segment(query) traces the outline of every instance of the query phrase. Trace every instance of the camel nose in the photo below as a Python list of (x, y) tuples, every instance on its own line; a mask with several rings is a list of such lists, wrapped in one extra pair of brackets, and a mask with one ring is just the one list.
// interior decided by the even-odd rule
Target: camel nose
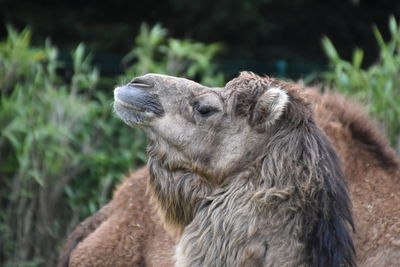
[(114, 92), (114, 95), (116, 102), (126, 107), (134, 110), (143, 111), (149, 111), (159, 116), (163, 115), (164, 112), (161, 104), (157, 96), (154, 95), (143, 89), (151, 86), (147, 83), (142, 86), (142, 83), (130, 83), (124, 86), (116, 88)]

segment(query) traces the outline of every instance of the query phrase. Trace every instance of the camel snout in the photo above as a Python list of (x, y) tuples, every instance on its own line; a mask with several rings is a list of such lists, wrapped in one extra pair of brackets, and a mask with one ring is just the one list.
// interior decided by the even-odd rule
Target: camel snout
[(124, 86), (118, 87), (114, 90), (114, 95), (115, 103), (124, 107), (131, 110), (142, 112), (149, 112), (153, 113), (158, 116), (162, 116), (164, 112), (160, 102), (156, 96), (150, 93), (144, 89), (150, 87), (150, 85), (141, 83), (130, 83)]

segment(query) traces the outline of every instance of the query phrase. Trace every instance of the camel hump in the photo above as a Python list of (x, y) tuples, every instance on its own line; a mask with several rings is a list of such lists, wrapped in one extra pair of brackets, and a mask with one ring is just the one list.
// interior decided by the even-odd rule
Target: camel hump
[[(373, 119), (366, 113), (364, 108), (358, 103), (351, 99), (346, 98), (338, 94), (317, 94), (315, 89), (308, 89), (307, 94), (311, 101), (318, 124), (324, 131), (328, 131), (331, 124), (338, 123), (348, 129), (351, 134), (351, 138), (363, 146), (363, 151), (367, 151), (383, 168), (396, 169), (400, 169), (400, 163), (393, 148), (390, 145), (387, 138), (379, 129), (382, 129), (377, 121)], [(331, 140), (335, 138), (340, 139), (340, 136), (330, 136)]]

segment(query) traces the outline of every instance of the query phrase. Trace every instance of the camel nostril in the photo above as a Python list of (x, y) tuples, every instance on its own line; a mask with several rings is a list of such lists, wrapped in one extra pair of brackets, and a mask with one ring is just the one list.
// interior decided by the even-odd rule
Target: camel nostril
[(147, 85), (149, 84), (137, 83), (129, 83), (130, 86), (138, 87), (143, 88), (150, 88), (153, 86)]
[(143, 88), (149, 88), (154, 87), (154, 86), (153, 82), (151, 82), (142, 78), (133, 78), (129, 83), (130, 87), (131, 86)]

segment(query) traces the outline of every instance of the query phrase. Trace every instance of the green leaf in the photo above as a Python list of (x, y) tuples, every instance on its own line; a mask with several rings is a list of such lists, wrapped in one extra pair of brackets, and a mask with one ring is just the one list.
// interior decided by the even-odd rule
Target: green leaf
[(41, 187), (44, 187), (44, 181), (43, 177), (39, 171), (35, 169), (31, 169), (33, 170), (29, 170), (28, 173)]
[(360, 68), (363, 60), (364, 51), (360, 49), (356, 49), (353, 53), (353, 57), (352, 62), (353, 68), (358, 69)]
[(389, 28), (391, 35), (392, 38), (397, 38), (395, 37), (399, 35), (399, 32), (396, 20), (394, 16), (390, 16), (389, 21)]
[(326, 36), (322, 38), (322, 42), (323, 48), (326, 54), (331, 61), (337, 61), (339, 58), (339, 56), (333, 44), (328, 37), (327, 38)]
[(376, 39), (381, 50), (382, 51), (386, 50), (387, 48), (386, 44), (378, 28), (374, 25), (373, 28), (373, 32)]

